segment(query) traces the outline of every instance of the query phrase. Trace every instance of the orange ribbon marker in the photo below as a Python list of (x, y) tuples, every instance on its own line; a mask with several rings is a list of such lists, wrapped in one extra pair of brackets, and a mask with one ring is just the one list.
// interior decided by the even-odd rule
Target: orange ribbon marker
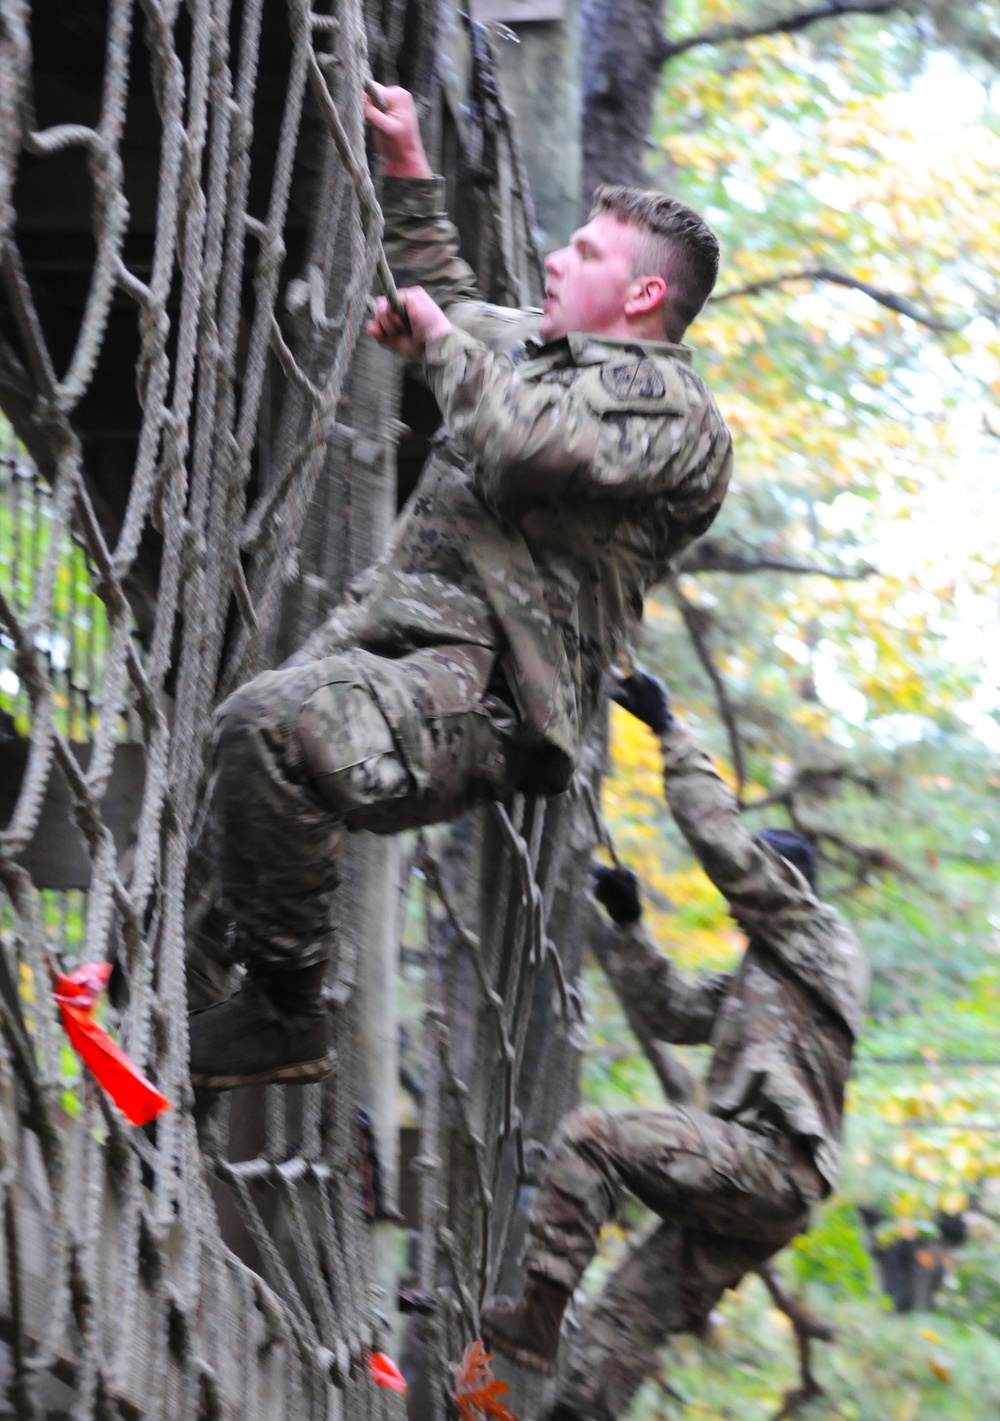
[(53, 995), (59, 1006), (63, 1024), (71, 1044), (95, 1078), (130, 1121), (136, 1125), (146, 1124), (170, 1107), (170, 1102), (144, 1075), (135, 1064), (93, 1019), (91, 1014), (98, 997), (106, 988), (111, 971), (110, 963), (87, 963), (68, 975), (53, 973)]
[(408, 1385), (396, 1364), (385, 1354), (381, 1352), (368, 1354), (368, 1364), (370, 1373), (378, 1385), (382, 1386), (401, 1393), (406, 1391)]

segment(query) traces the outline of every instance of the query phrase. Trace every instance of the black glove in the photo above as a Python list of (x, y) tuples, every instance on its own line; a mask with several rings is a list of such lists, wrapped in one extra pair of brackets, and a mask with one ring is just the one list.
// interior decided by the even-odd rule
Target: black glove
[(639, 921), (642, 911), (640, 902), (637, 876), (630, 870), (593, 864), (590, 871), (594, 882), (594, 896), (606, 909), (613, 921), (620, 926)]
[(673, 720), (667, 689), (662, 682), (648, 673), (637, 671), (615, 680), (611, 690), (611, 697), (638, 719), (651, 728), (656, 734), (661, 735), (669, 728)]

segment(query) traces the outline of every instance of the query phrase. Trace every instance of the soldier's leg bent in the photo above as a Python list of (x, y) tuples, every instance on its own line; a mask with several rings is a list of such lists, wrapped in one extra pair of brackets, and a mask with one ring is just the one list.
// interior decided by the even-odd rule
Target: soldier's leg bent
[[(223, 906), (236, 925), (235, 955), (248, 964), (248, 979), (238, 997), (192, 1017), (192, 1080), (220, 1089), (254, 1079), (315, 1079), (325, 1070), (325, 1022), (321, 995), (331, 904), (343, 831), (356, 826), (389, 832), (457, 813), (476, 798), (504, 791), (508, 766), (503, 708), (488, 701), (485, 690), (494, 657), (487, 649), (458, 647), (389, 660), (358, 650), (260, 676), (229, 698), (218, 711), (212, 792)], [(319, 1023), (303, 1034), (303, 1021)]]
[(684, 1232), (680, 1224), (662, 1222), (619, 1267), (582, 1316), (580, 1329), (573, 1337), (565, 1367), (561, 1369), (553, 1417), (585, 1418), (589, 1421), (609, 1421), (622, 1415), (639, 1387), (657, 1368), (659, 1351), (670, 1334), (689, 1326), (682, 1283)]
[[(724, 1237), (781, 1243), (807, 1223), (810, 1206), (825, 1193), (821, 1180), (805, 1151), (775, 1131), (757, 1131), (679, 1105), (662, 1111), (638, 1111), (613, 1114), (594, 1109), (577, 1110), (564, 1121), (529, 1215), (530, 1241), (525, 1261), (531, 1295), (515, 1305), (496, 1305), (483, 1315), (492, 1345), (531, 1366), (531, 1338), (537, 1324), (535, 1297), (541, 1279), (570, 1295), (597, 1249), (601, 1228), (615, 1216), (624, 1190), (631, 1192), (666, 1221), (719, 1233)], [(539, 1355), (540, 1370), (545, 1370), (551, 1358)]]
[(481, 799), (500, 797), (514, 789), (517, 772), (514, 738), (516, 726), (514, 712), (487, 691), (496, 655), (490, 648), (440, 645), (393, 661), (362, 652), (351, 653), (351, 662), (364, 675), (363, 683), (347, 685), (328, 677), (303, 706), (299, 722), (299, 736), (310, 783), (348, 827), (388, 833), (454, 818)]
[(561, 1128), (553, 1155), (532, 1205), (526, 1268), (574, 1288), (596, 1250), (601, 1227), (615, 1216), (623, 1190), (629, 1191), (662, 1217), (736, 1238), (784, 1237), (790, 1220), (805, 1220), (811, 1207), (826, 1191), (806, 1152), (775, 1130), (751, 1129), (689, 1107), (674, 1106), (664, 1110), (611, 1113), (590, 1108), (572, 1113)]
[[(586, 1310), (562, 1372), (551, 1421), (614, 1421), (624, 1415), (642, 1383), (659, 1370), (661, 1349), (672, 1334), (701, 1329), (724, 1292), (783, 1245), (774, 1238), (765, 1243), (734, 1239), (668, 1222), (653, 1230), (621, 1265)], [(781, 1235), (793, 1236), (793, 1221)]]
[(553, 1155), (535, 1195), (529, 1215), (530, 1244), (526, 1263), (527, 1275), (523, 1297), (514, 1303), (500, 1298), (484, 1310), (481, 1322), (486, 1344), (530, 1368), (548, 1375), (554, 1371), (563, 1314), (572, 1292), (597, 1249), (600, 1229), (616, 1213), (621, 1191), (617, 1180), (593, 1160), (585, 1143), (603, 1129), (604, 1111), (581, 1109), (563, 1119), (555, 1140)]

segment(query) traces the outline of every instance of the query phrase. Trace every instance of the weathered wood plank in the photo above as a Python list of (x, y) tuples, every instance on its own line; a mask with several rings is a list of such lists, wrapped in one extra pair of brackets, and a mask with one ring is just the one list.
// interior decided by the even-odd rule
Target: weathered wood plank
[(566, 0), (473, 0), (470, 7), (473, 18), (480, 22), (495, 21), (511, 23), (563, 20), (566, 12)]
[[(53, 762), (39, 823), (31, 842), (19, 860), (39, 889), (90, 889), (91, 865), (85, 842), (73, 818), (73, 800), (60, 768)], [(111, 832), (120, 856), (128, 845), (139, 813), (143, 794), (145, 763), (143, 745), (126, 742), (115, 747), (113, 770), (101, 814)], [(21, 738), (0, 741), (0, 829), (8, 825), (16, 805), (28, 755), (29, 741)], [(75, 744), (71, 747), (83, 770), (89, 765), (91, 745)]]

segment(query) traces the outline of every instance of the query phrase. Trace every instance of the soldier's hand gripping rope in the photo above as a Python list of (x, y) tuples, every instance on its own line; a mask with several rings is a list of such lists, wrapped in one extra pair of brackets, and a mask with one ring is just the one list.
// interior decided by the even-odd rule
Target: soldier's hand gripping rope
[(673, 719), (668, 692), (664, 683), (648, 673), (632, 668), (625, 676), (613, 670), (610, 694), (613, 699), (631, 714), (645, 724), (660, 737), (665, 733)]
[(593, 865), (590, 872), (594, 885), (594, 898), (604, 907), (615, 924), (621, 926), (636, 922), (640, 919), (642, 912), (639, 894), (638, 880), (634, 872), (627, 868), (610, 867), (602, 865)]

